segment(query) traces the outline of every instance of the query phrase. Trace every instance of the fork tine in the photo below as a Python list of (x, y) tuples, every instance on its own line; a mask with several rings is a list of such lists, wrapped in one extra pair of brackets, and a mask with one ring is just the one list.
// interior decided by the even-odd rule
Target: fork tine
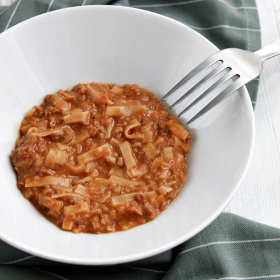
[(232, 69), (231, 71), (226, 74), (226, 75), (221, 78), (210, 87), (197, 98), (188, 106), (181, 112), (178, 114), (178, 118), (179, 117), (187, 111), (192, 107), (198, 102), (205, 97), (214, 90), (216, 89), (227, 81), (234, 76), (235, 73), (232, 73)]
[(193, 117), (186, 123), (189, 124), (191, 123), (213, 108), (217, 105), (222, 101), (228, 97), (233, 93), (236, 91), (245, 84), (242, 80), (238, 78), (235, 82), (234, 82), (228, 87), (224, 90), (210, 102), (201, 110)]
[(216, 53), (205, 60), (194, 69), (188, 74), (171, 89), (161, 100), (164, 101), (172, 94), (176, 91), (186, 83), (192, 79), (200, 73), (208, 68), (218, 61), (219, 61), (216, 56), (217, 53)]
[(228, 68), (225, 64), (226, 63), (222, 63), (220, 66), (212, 71), (206, 76), (198, 83), (193, 87), (186, 93), (175, 102), (169, 107), (171, 109), (177, 105), (182, 101), (187, 98), (190, 94), (194, 92), (211, 79), (221, 72), (225, 69)]

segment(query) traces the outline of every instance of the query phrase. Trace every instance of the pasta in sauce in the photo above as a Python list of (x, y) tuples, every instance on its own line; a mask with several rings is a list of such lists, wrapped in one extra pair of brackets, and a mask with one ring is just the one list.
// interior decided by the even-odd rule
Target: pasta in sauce
[(12, 152), (11, 158), (18, 177), (18, 186), (24, 196), (50, 221), (65, 230), (74, 232), (105, 233), (126, 230), (153, 220), (173, 201), (180, 191), (186, 180), (188, 167), (186, 156), (190, 149), (190, 135), (167, 110), (152, 93), (136, 85), (123, 85), (90, 83), (92, 84), (78, 84), (71, 90), (60, 91), (56, 94), (47, 95), (44, 103), (31, 109), (21, 123), (20, 135)]

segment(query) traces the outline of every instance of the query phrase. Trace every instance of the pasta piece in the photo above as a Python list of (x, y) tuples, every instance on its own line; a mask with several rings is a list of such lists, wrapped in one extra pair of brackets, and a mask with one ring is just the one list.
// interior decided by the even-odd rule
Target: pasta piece
[(157, 117), (157, 119), (162, 118), (160, 119), (165, 119), (167, 118), (169, 113), (167, 112), (169, 111), (160, 110), (162, 111), (150, 111), (150, 114), (154, 116), (152, 117)]
[(108, 143), (106, 144), (105, 144), (89, 151), (79, 156), (78, 155), (78, 160), (79, 164), (86, 163), (90, 161), (93, 161), (102, 157), (104, 157), (111, 154), (111, 149)]
[(79, 184), (75, 187), (74, 192), (74, 193), (86, 198), (90, 198), (89, 189), (86, 187), (80, 184)]
[(124, 90), (122, 87), (118, 86), (115, 85), (110, 91), (116, 94), (121, 94), (125, 91)]
[(151, 192), (146, 192), (145, 194), (151, 204), (152, 203), (155, 201), (156, 196), (156, 192), (154, 191), (149, 191)]
[(114, 138), (111, 138), (110, 143), (112, 146), (115, 146), (119, 144), (120, 143), (122, 142)]
[(77, 194), (71, 193), (65, 193), (61, 194), (54, 194), (50, 197), (53, 198), (59, 198), (67, 196), (77, 197), (82, 199), (86, 199), (85, 198)]
[(180, 153), (176, 152), (174, 153), (175, 157), (175, 163), (176, 165), (180, 165), (180, 163), (184, 160), (184, 156)]
[(106, 161), (111, 164), (114, 165), (116, 162), (116, 158), (110, 155), (106, 156), (105, 157)]
[(153, 158), (157, 156), (159, 152), (159, 150), (155, 148), (155, 147), (150, 141), (148, 144), (143, 147), (143, 151), (144, 151), (147, 157)]
[(57, 154), (55, 150), (51, 149), (48, 154), (45, 160), (45, 165), (47, 168), (51, 168), (53, 169), (56, 163)]
[(165, 160), (169, 162), (170, 161), (174, 159), (173, 150), (173, 148), (171, 147), (167, 147), (169, 148), (164, 148), (163, 151), (163, 155)]
[(21, 127), (21, 132), (25, 134), (26, 134), (29, 129), (29, 128), (34, 127), (42, 129), (46, 129), (47, 125), (48, 125), (48, 121), (46, 120), (42, 120), (44, 121), (37, 122), (34, 124), (29, 124)]
[(97, 174), (96, 173), (92, 173), (92, 174), (77, 181), (77, 183), (81, 184), (82, 183), (87, 183), (93, 181), (94, 181), (96, 175), (97, 177)]
[(64, 218), (62, 226), (62, 229), (67, 230), (71, 230), (73, 226), (73, 221), (69, 220), (65, 218)]
[(35, 160), (33, 167), (34, 165), (34, 168), (36, 168), (43, 164), (43, 157), (38, 155), (37, 156), (36, 162)]
[(65, 166), (69, 171), (70, 171), (71, 175), (82, 175), (84, 173), (86, 166), (85, 164), (78, 165), (74, 165), (67, 162), (66, 161)]
[(154, 203), (154, 204), (156, 207), (160, 207), (161, 204), (163, 204), (165, 199), (164, 200), (164, 195), (159, 195), (156, 199)]
[(106, 186), (110, 187), (116, 184), (116, 183), (113, 179), (109, 178), (111, 179), (96, 178), (95, 180), (95, 184), (98, 184), (100, 186)]
[(20, 128), (20, 131), (24, 134), (26, 134), (31, 127), (34, 127), (30, 124), (23, 126)]
[(131, 180), (124, 178), (113, 175), (111, 175), (109, 179), (112, 180), (116, 181), (119, 185), (127, 187), (130, 186), (138, 186), (143, 184), (143, 182), (138, 180), (137, 181)]
[(49, 185), (58, 185), (66, 187), (70, 187), (70, 185), (71, 179), (62, 177), (48, 176), (41, 178), (27, 178), (26, 180), (25, 187), (37, 187)]
[(165, 179), (170, 173), (170, 171), (166, 169), (165, 169), (161, 171), (159, 175), (160, 180), (161, 179)]
[(126, 173), (130, 176), (128, 177), (137, 178), (143, 175), (147, 172), (148, 168), (147, 164), (142, 164), (144, 165), (140, 165), (130, 169), (130, 170), (126, 172)]
[(62, 99), (59, 95), (56, 94), (52, 96), (51, 100), (54, 106), (59, 109), (62, 110), (69, 110), (71, 106), (69, 103)]
[(137, 192), (134, 193), (126, 194), (118, 196), (115, 196), (111, 198), (113, 206), (114, 205), (120, 205), (125, 204), (135, 199), (137, 195), (141, 195), (141, 193)]
[(132, 153), (131, 147), (129, 143), (129, 142), (126, 141), (119, 144), (119, 145), (127, 170), (130, 170), (131, 168), (136, 166), (136, 162), (134, 157)]
[(86, 165), (86, 167), (85, 172), (88, 173), (90, 172), (96, 174), (95, 176), (99, 175), (98, 174), (98, 172), (95, 168), (97, 167), (98, 163), (96, 162), (88, 162)]
[(186, 140), (189, 135), (188, 131), (181, 125), (176, 121), (176, 120), (172, 119), (166, 122), (166, 124), (167, 128), (176, 136), (181, 140)]
[(174, 148), (182, 148), (184, 153), (187, 154), (189, 153), (190, 149), (190, 145), (188, 141), (185, 143), (182, 142), (179, 138), (174, 135), (173, 134), (174, 142)]
[(82, 142), (91, 136), (89, 135), (88, 130), (85, 129), (85, 130), (80, 131), (80, 132), (75, 134), (75, 138), (73, 142), (73, 144), (76, 144)]
[(95, 182), (90, 187), (90, 192), (93, 191), (93, 192), (100, 191), (103, 193), (111, 187), (116, 185), (116, 183), (115, 181), (110, 179), (96, 178)]
[(68, 147), (70, 146), (57, 142), (59, 143), (56, 143), (58, 148), (61, 150), (65, 150), (71, 147)]
[(38, 203), (48, 208), (59, 212), (63, 205), (63, 202), (61, 201), (56, 200), (49, 197), (47, 197), (43, 194), (39, 194), (38, 201)]
[(112, 167), (110, 171), (109, 172), (110, 175), (115, 175), (121, 177), (125, 177), (125, 174), (124, 169), (120, 168)]
[(138, 128), (141, 125), (139, 121), (135, 119), (133, 119), (130, 123), (130, 124), (125, 127), (124, 132), (125, 137), (129, 139), (141, 139), (143, 138), (143, 134), (139, 132), (130, 133), (130, 130)]
[(66, 155), (63, 151), (50, 149), (50, 150), (47, 156), (45, 162), (45, 166), (48, 168), (52, 168), (52, 170), (55, 166), (55, 164), (63, 165), (67, 159), (67, 153)]
[(111, 196), (110, 193), (101, 193), (101, 194), (94, 198), (92, 199), (95, 201), (101, 202), (102, 203), (104, 202)]
[(159, 158), (156, 158), (152, 164), (152, 168), (155, 169), (160, 168), (165, 169), (169, 169), (171, 167), (170, 164), (166, 163), (166, 162)]
[(47, 130), (46, 131), (42, 131), (37, 128), (33, 127), (32, 127), (28, 130), (28, 134), (31, 134), (35, 136), (42, 137), (43, 137), (51, 135), (61, 135), (63, 134), (63, 130), (59, 128)]
[(67, 154), (62, 151), (58, 150), (56, 150), (57, 155), (56, 159), (56, 163), (60, 165), (62, 165), (66, 162), (67, 158)]
[(151, 124), (147, 124), (142, 127), (141, 130), (143, 134), (143, 141), (144, 143), (148, 143), (149, 141), (153, 141), (155, 136), (155, 130), (154, 123), (149, 123)]
[(174, 148), (177, 148), (182, 147), (183, 143), (177, 136), (173, 135), (174, 141)]
[(58, 189), (69, 193), (73, 192), (73, 188), (71, 187), (67, 188), (60, 188)]
[(160, 144), (164, 142), (164, 138), (160, 136), (156, 137), (155, 142), (154, 140), (153, 144), (156, 145)]
[(48, 124), (48, 121), (47, 120), (43, 120), (43, 121), (38, 122), (33, 125), (35, 127), (40, 128), (43, 129), (41, 128), (46, 128)]
[(89, 122), (89, 111), (81, 112), (78, 111), (74, 111), (69, 114), (63, 117), (63, 119), (66, 124), (77, 123), (88, 124)]
[(92, 86), (88, 85), (87, 86), (87, 95), (97, 104), (110, 104), (111, 102), (107, 97), (106, 95), (101, 93), (93, 88)]
[(159, 193), (162, 195), (164, 195), (172, 191), (173, 191), (173, 189), (169, 187), (164, 186), (160, 186), (158, 189)]
[(129, 106), (131, 107), (125, 106), (108, 106), (106, 109), (105, 115), (114, 117), (129, 116), (133, 114), (141, 114), (146, 112), (146, 106), (141, 105), (139, 106)]
[(112, 118), (110, 118), (106, 120), (106, 124), (108, 125), (106, 131), (105, 136), (104, 134), (104, 139), (108, 139), (111, 138), (112, 128), (113, 130), (114, 124), (114, 119)]
[(66, 206), (64, 206), (64, 213), (66, 217), (71, 216), (69, 215), (74, 214), (84, 212), (88, 212), (89, 210), (89, 208), (88, 203), (84, 202), (80, 203), (80, 202), (74, 205)]

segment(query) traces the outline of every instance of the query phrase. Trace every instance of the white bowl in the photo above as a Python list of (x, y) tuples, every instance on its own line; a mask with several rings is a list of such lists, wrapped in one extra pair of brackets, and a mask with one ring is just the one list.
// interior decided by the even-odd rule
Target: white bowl
[(52, 260), (76, 264), (99, 265), (122, 263), (145, 258), (165, 251), (189, 239), (203, 229), (216, 218), (230, 200), (237, 189), (247, 167), (252, 151), (254, 136), (254, 118), (249, 96), (245, 88), (233, 95), (214, 110), (197, 121), (190, 128), (192, 139), (192, 148), (189, 158), (189, 175), (186, 186), (172, 204), (154, 221), (127, 231), (101, 235), (87, 234), (75, 234), (63, 231), (46, 220), (22, 195), (16, 186), (16, 177), (10, 162), (9, 156), (18, 134), (19, 125), (25, 114), (32, 106), (41, 104), (46, 94), (55, 93), (59, 89), (67, 89), (80, 82), (135, 83), (152, 91), (160, 98), (183, 76), (205, 58), (217, 51), (216, 47), (200, 35), (184, 25), (169, 18), (141, 10), (123, 7), (89, 6), (65, 9), (45, 14), (23, 22), (0, 35), (0, 117), (1, 121), (0, 154), (0, 238), (13, 246), (35, 255)]

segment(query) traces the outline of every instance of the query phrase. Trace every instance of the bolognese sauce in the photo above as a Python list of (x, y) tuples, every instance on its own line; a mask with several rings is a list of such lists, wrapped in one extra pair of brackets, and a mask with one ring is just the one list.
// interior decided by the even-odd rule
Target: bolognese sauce
[(91, 83), (77, 85), (71, 90), (61, 90), (56, 94), (47, 95), (42, 105), (33, 107), (26, 115), (20, 126), (20, 135), (12, 152), (11, 158), (17, 174), (17, 184), (23, 195), (27, 199), (50, 221), (65, 230), (74, 232), (105, 233), (126, 230), (153, 220), (173, 201), (180, 191), (186, 180), (188, 167), (186, 156), (190, 149), (190, 135), (167, 110), (152, 93), (136, 85), (124, 85)]

